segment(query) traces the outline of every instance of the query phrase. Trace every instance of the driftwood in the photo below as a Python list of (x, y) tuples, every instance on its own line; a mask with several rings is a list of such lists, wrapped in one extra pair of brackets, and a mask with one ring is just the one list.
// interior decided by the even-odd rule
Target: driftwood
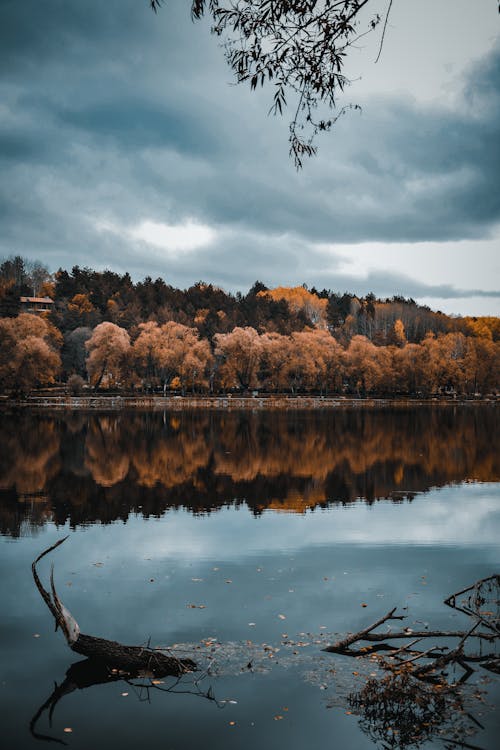
[(36, 567), (39, 561), (65, 541), (65, 537), (43, 551), (32, 563), (32, 571), (35, 583), (41, 595), (55, 620), (55, 629), (60, 628), (63, 632), (70, 648), (75, 652), (100, 663), (110, 670), (116, 669), (135, 675), (140, 673), (151, 674), (158, 677), (167, 676), (179, 676), (186, 673), (196, 671), (197, 667), (194, 661), (184, 658), (180, 659), (159, 649), (154, 649), (147, 646), (127, 646), (114, 641), (88, 635), (81, 633), (78, 623), (68, 610), (63, 605), (56, 591), (54, 580), (54, 571), (52, 565), (50, 580), (51, 592), (47, 591), (41, 583)]
[[(456, 664), (462, 668), (464, 673), (460, 681), (464, 681), (475, 671), (471, 665), (475, 663), (491, 671), (500, 672), (500, 655), (494, 649), (494, 645), (500, 637), (500, 622), (498, 613), (500, 582), (500, 575), (496, 574), (481, 580), (449, 596), (443, 603), (473, 618), (473, 624), (469, 629), (460, 631), (428, 630), (415, 630), (408, 628), (383, 632), (373, 632), (385, 623), (394, 620), (404, 620), (404, 616), (395, 614), (397, 607), (391, 610), (372, 624), (357, 632), (350, 634), (323, 649), (328, 652), (357, 657), (370, 655), (382, 651), (387, 651), (391, 661), (383, 664), (386, 668), (404, 670), (416, 678), (438, 680), (443, 669), (449, 665)], [(472, 642), (479, 644), (484, 642), (493, 647), (489, 653), (483, 653), (481, 648), (467, 651), (465, 647)], [(440, 645), (440, 639), (459, 639), (457, 644), (451, 649), (447, 644)], [(425, 639), (432, 639), (436, 642), (429, 648), (415, 648)], [(411, 638), (410, 642), (399, 647), (391, 641)], [(357, 643), (358, 648), (350, 648)]]

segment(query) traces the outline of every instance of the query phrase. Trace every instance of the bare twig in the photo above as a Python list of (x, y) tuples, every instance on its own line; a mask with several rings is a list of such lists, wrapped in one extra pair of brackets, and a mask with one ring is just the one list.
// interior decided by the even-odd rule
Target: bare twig
[(386, 14), (382, 33), (381, 38), (379, 49), (377, 56), (374, 63), (378, 63), (381, 55), (384, 43), (386, 31), (390, 14), (392, 8), (393, 0), (390, 0)]

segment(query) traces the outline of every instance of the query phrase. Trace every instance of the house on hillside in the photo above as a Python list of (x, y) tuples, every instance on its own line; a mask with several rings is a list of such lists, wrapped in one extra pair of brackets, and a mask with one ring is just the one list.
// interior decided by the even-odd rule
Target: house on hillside
[(50, 297), (34, 297), (20, 296), (20, 312), (36, 314), (51, 312), (55, 303)]

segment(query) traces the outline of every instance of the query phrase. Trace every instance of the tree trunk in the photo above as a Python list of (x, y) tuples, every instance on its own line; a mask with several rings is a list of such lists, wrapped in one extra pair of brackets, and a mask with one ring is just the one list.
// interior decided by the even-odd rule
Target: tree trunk
[(190, 659), (180, 659), (161, 650), (151, 648), (147, 646), (127, 646), (114, 641), (87, 635), (81, 633), (77, 622), (68, 610), (63, 605), (56, 592), (52, 567), (51, 576), (51, 593), (44, 588), (37, 573), (36, 565), (42, 558), (65, 541), (66, 536), (41, 553), (32, 564), (32, 571), (36, 586), (55, 620), (56, 628), (60, 627), (64, 634), (70, 648), (77, 653), (96, 660), (100, 661), (111, 669), (115, 668), (127, 672), (135, 673), (143, 671), (156, 676), (179, 676), (188, 672), (196, 671), (197, 665)]

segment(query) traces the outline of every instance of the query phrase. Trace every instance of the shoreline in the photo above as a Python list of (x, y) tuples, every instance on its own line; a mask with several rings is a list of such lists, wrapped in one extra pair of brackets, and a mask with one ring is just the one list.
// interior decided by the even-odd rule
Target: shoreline
[(71, 396), (32, 396), (25, 399), (0, 399), (0, 412), (13, 409), (75, 411), (120, 411), (133, 410), (156, 411), (211, 410), (238, 411), (244, 410), (263, 411), (335, 410), (349, 408), (403, 408), (427, 406), (439, 407), (488, 405), (495, 406), (499, 399), (491, 398), (469, 399), (465, 398), (439, 397), (426, 398), (350, 397), (292, 396), (257, 396), (251, 397), (233, 396), (101, 396)]

